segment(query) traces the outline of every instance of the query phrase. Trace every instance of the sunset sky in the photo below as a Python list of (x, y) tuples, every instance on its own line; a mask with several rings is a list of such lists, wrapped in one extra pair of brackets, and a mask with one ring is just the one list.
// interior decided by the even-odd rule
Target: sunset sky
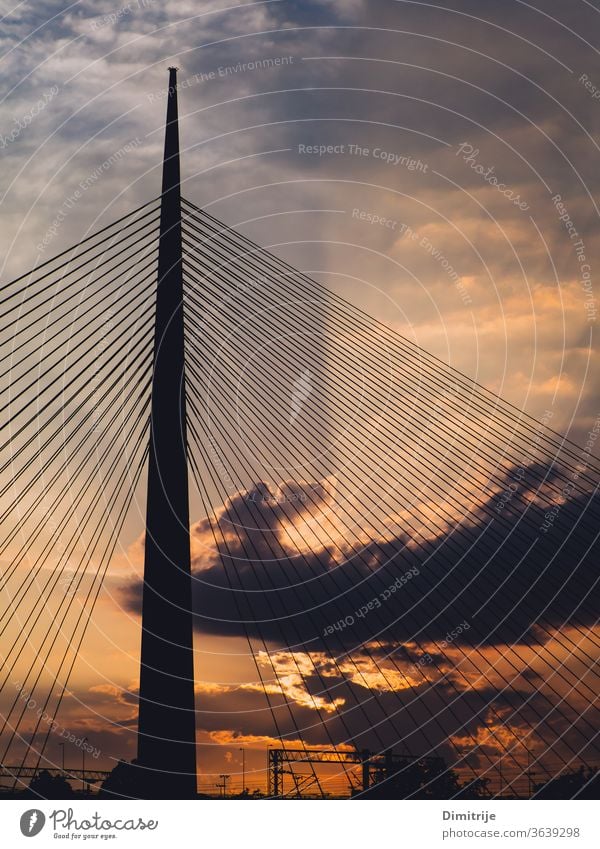
[[(242, 3), (139, 0), (1, 4), (4, 94), (0, 113), (2, 280), (10, 281), (160, 193), (168, 65), (178, 66), (182, 195), (537, 420), (550, 412), (551, 427), (582, 445), (600, 417), (597, 329), (600, 161), (600, 10), (586, 0), (451, 0), (437, 4), (410, 0), (272, 0)], [(197, 594), (196, 661), (200, 787), (209, 788), (223, 772), (241, 789), (241, 747), (246, 749), (247, 786), (264, 788), (267, 746), (278, 744), (256, 668), (241, 630), (227, 626), (227, 605), (218, 600), (223, 571), (201, 503), (192, 492), (192, 559), (200, 583)], [(75, 734), (86, 735), (101, 754), (89, 762), (108, 770), (116, 759), (134, 757), (140, 633), (139, 586), (143, 566), (144, 474), (110, 567), (58, 719)], [(542, 707), (548, 669), (564, 659), (566, 680), (586, 682), (585, 653), (594, 651), (546, 601), (549, 623), (578, 649), (574, 659), (550, 633), (536, 643), (527, 636), (518, 649), (518, 668), (498, 649), (505, 610), (493, 610), (487, 626), (500, 629), (475, 658), (462, 650), (460, 636), (438, 661), (439, 686), (423, 697), (422, 717), (450, 702), (483, 749), (497, 749), (492, 733), (506, 734), (503, 718), (520, 728), (526, 712)], [(310, 746), (326, 744), (318, 712), (341, 740), (336, 709), (375, 691), (379, 713), (388, 713), (412, 691), (367, 633), (339, 674), (323, 655), (288, 651), (273, 629), (267, 642), (284, 686), (271, 683), (273, 698), (289, 698)], [(284, 558), (305, 532), (315, 563), (325, 572), (350, 559), (330, 497), (334, 488), (342, 491), (361, 546), (370, 547), (342, 473), (332, 477), (300, 475), (326, 515), (327, 535), (300, 515), (283, 534), (279, 525), (271, 529)], [(461, 620), (442, 618), (418, 648), (406, 630), (401, 667), (410, 680), (416, 661)], [(423, 753), (431, 743), (451, 760), (450, 748), (438, 731), (405, 721), (406, 747)], [(578, 723), (585, 702), (569, 692), (566, 709), (574, 748), (587, 733)], [(407, 495), (396, 492), (395, 510), (374, 515), (373, 523), (387, 519), (406, 537)], [(331, 684), (320, 702), (303, 683), (315, 661)], [(224, 524), (245, 496), (229, 491), (229, 502), (212, 490), (212, 504)], [(503, 674), (528, 701), (521, 714), (502, 687)], [(494, 714), (481, 717), (476, 696), (497, 692)], [(323, 314), (324, 350), (344, 339)], [(288, 481), (283, 462), (280, 477), (262, 477), (274, 495)], [(380, 651), (385, 677), (376, 672), (368, 658)], [(67, 746), (67, 759), (79, 764), (81, 752)], [(59, 762), (58, 737), (46, 754)], [(286, 575), (276, 557), (271, 579)], [(332, 434), (324, 423), (317, 437), (326, 442)], [(467, 747), (470, 739), (457, 732), (454, 744)], [(525, 769), (528, 756), (514, 753)]]

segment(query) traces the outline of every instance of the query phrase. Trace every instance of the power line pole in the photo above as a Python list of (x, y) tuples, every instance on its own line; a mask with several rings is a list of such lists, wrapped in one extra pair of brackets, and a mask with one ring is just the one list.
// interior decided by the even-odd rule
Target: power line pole
[(138, 740), (138, 763), (141, 767), (136, 776), (141, 798), (190, 798), (196, 794), (195, 722), (190, 546), (185, 387), (180, 174), (176, 68), (170, 68), (162, 186), (149, 457), (143, 598)]
[(85, 792), (86, 787), (85, 778), (85, 745), (88, 740), (87, 736), (83, 738), (81, 747), (82, 749), (82, 792)]
[(229, 774), (220, 774), (219, 776), (222, 780), (222, 784), (218, 785), (222, 788), (222, 798), (226, 798), (227, 779), (231, 778)]

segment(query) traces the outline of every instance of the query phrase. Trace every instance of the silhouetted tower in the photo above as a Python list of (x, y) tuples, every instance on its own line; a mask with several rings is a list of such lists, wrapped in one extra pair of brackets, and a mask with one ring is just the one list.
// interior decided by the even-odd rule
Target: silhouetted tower
[(196, 793), (195, 723), (190, 548), (184, 370), (184, 342), (180, 178), (176, 69), (170, 68), (162, 189), (149, 461), (143, 598), (138, 740), (139, 796), (143, 798), (188, 798)]

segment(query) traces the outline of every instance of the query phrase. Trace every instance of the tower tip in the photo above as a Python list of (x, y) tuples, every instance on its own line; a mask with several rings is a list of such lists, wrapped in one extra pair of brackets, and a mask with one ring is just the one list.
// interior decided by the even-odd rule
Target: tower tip
[(172, 66), (168, 68), (169, 72), (169, 85), (168, 89), (169, 97), (171, 97), (175, 94), (177, 87), (177, 74), (178, 68)]

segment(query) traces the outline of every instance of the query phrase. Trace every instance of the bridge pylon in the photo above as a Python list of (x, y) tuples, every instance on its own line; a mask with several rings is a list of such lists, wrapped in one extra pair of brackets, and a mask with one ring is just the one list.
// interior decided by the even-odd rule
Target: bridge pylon
[(170, 68), (163, 168), (152, 390), (143, 593), (138, 739), (138, 767), (136, 780), (143, 798), (188, 798), (196, 794), (195, 718), (188, 476), (186, 420), (180, 172), (176, 68)]

